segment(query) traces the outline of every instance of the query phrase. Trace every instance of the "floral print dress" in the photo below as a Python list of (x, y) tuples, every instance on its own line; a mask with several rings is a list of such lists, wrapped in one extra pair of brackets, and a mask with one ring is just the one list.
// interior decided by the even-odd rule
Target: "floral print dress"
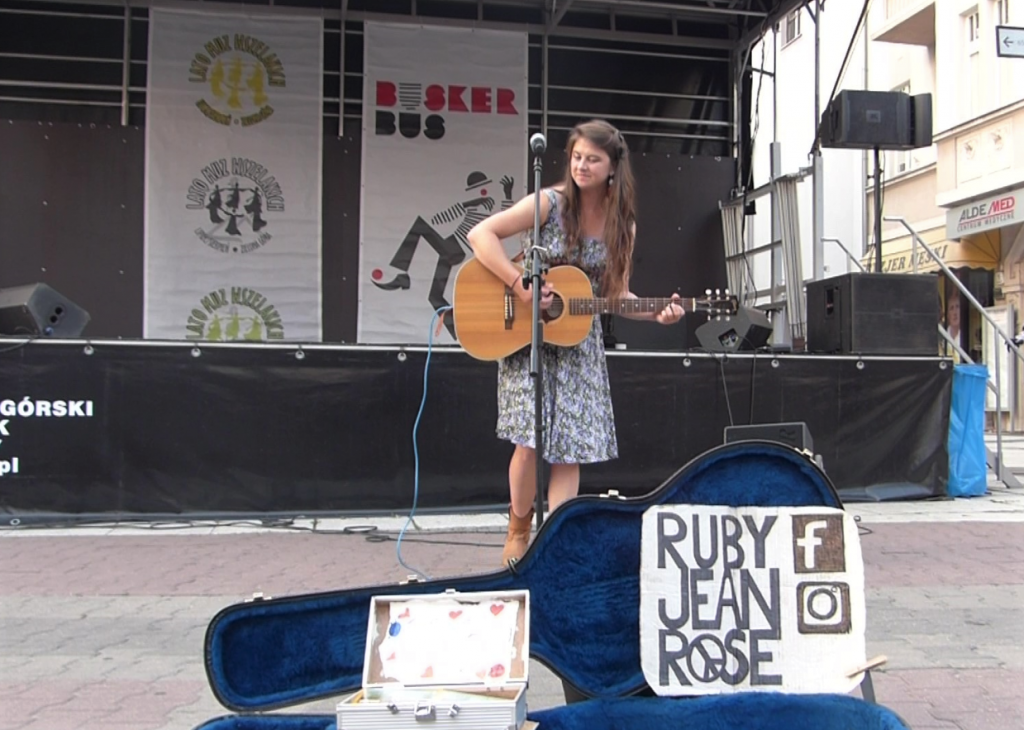
[[(544, 459), (550, 463), (592, 463), (610, 460), (618, 457), (614, 418), (600, 318), (595, 316), (588, 337), (573, 348), (542, 344)], [(498, 437), (516, 444), (535, 448), (535, 393), (530, 371), (531, 348), (527, 347), (498, 362)], [(548, 219), (541, 229), (541, 246), (547, 249), (548, 266), (568, 264), (582, 269), (588, 276), (596, 297), (606, 262), (606, 246), (598, 239), (584, 239), (579, 249), (570, 255), (559, 209), (559, 197), (551, 189), (544, 189), (552, 207)]]

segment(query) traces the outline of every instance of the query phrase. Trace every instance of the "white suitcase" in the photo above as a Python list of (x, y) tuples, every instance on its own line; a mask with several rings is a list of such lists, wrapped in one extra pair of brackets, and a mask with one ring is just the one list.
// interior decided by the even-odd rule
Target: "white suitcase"
[(484, 593), (460, 593), (453, 591), (433, 595), (375, 596), (371, 598), (361, 691), (337, 704), (337, 730), (423, 730), (427, 728), (456, 728), (464, 730), (520, 730), (526, 721), (526, 695), (529, 661), (529, 594), (528, 590)]

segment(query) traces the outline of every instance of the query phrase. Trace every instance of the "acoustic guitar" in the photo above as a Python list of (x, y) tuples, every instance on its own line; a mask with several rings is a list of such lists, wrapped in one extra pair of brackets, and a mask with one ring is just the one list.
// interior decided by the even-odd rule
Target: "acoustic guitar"
[[(466, 352), (477, 359), (488, 361), (501, 359), (531, 344), (532, 338), (532, 302), (523, 302), (517, 294), (475, 258), (465, 263), (457, 273), (453, 293), (453, 314), (457, 339)], [(731, 315), (737, 312), (737, 299), (727, 294), (674, 300), (670, 298), (645, 298), (625, 299), (595, 298), (589, 278), (582, 270), (572, 265), (553, 266), (543, 278), (551, 285), (553, 300), (548, 309), (542, 312), (544, 342), (558, 346), (574, 346), (583, 341), (591, 330), (593, 316), (604, 314), (658, 313), (675, 300), (688, 312), (707, 312), (712, 316)]]

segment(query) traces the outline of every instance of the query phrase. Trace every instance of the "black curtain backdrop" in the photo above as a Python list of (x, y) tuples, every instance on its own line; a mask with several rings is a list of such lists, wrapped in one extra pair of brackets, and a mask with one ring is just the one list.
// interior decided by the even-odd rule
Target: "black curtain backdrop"
[[(187, 345), (99, 342), (91, 344), (34, 341), (18, 348), (0, 341), (0, 510), (10, 516), (50, 514), (159, 515), (407, 511), (413, 502), (414, 474), (412, 431), (423, 393), (424, 350), (315, 346), (302, 349), (287, 346)], [(948, 468), (946, 443), (953, 368), (949, 362), (931, 358), (911, 359), (611, 352), (609, 362), (621, 458), (583, 469), (583, 492), (616, 489), (629, 496), (649, 492), (689, 460), (723, 442), (723, 429), (730, 424), (806, 421), (827, 472), (842, 494), (855, 495), (882, 485), (912, 485), (920, 496), (944, 495)], [(419, 508), (461, 510), (507, 504), (507, 461), (512, 447), (495, 439), (496, 365), (477, 361), (455, 349), (438, 349), (431, 356), (427, 400), (418, 431), (420, 461)]]

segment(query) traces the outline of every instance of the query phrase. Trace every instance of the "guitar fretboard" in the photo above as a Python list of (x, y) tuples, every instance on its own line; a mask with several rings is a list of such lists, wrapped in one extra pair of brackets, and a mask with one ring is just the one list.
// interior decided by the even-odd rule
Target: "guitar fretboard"
[(613, 299), (605, 298), (570, 298), (569, 303), (569, 313), (575, 315), (615, 314), (652, 313), (662, 312), (673, 301), (680, 305), (687, 311), (692, 311), (696, 308), (694, 299), (682, 298), (678, 299), (662, 298)]

